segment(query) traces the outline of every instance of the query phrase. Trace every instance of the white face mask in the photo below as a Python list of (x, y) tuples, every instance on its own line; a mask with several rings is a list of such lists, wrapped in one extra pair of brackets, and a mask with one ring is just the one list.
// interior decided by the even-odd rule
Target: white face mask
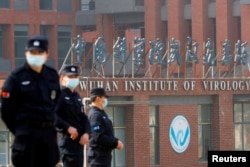
[(73, 89), (78, 86), (79, 82), (79, 78), (68, 78), (66, 81), (66, 87)]
[(38, 67), (42, 66), (45, 62), (46, 60), (46, 56), (44, 55), (38, 55), (28, 54), (26, 55), (26, 59), (28, 63), (28, 64), (32, 65), (30, 66)]
[(103, 108), (107, 107), (108, 103), (108, 99), (106, 97), (103, 103)]

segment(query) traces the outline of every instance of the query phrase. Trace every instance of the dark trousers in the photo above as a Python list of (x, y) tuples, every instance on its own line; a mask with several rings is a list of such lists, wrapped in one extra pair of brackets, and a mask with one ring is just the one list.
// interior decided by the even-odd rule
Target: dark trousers
[(83, 155), (81, 156), (77, 155), (73, 155), (65, 154), (62, 156), (63, 166), (64, 167), (83, 167)]
[(59, 143), (60, 153), (62, 158), (63, 166), (64, 167), (83, 167), (83, 150), (84, 146), (80, 145), (78, 142), (78, 141), (73, 140), (67, 135), (63, 135), (63, 139), (62, 137)]
[(55, 129), (52, 127), (50, 128), (37, 128), (31, 129), (26, 132), (16, 132), (16, 134), (12, 148), (12, 163), (13, 163), (15, 167), (55, 167), (55, 166), (59, 160), (59, 153), (57, 143), (57, 137)]
[(111, 163), (112, 159), (111, 151), (97, 150), (89, 149), (88, 152), (88, 162), (90, 167), (111, 167)]

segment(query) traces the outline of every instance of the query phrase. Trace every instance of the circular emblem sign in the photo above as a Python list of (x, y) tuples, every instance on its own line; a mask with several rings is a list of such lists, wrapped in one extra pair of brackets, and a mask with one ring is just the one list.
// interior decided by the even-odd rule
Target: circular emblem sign
[(178, 153), (183, 153), (188, 147), (190, 140), (190, 128), (189, 124), (187, 120), (184, 116), (180, 115), (176, 115), (178, 116), (175, 116), (170, 125), (169, 134), (170, 142), (173, 149)]

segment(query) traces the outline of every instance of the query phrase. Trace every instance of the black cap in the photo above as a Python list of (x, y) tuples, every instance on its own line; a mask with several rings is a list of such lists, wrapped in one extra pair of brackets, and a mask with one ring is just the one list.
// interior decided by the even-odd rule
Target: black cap
[(48, 41), (47, 37), (43, 36), (33, 36), (29, 38), (27, 43), (26, 50), (30, 51), (31, 50), (37, 50), (41, 52), (48, 51)]
[(90, 96), (94, 97), (97, 96), (104, 96), (108, 98), (110, 96), (108, 96), (103, 88), (93, 88), (91, 91)]
[(60, 74), (63, 75), (78, 75), (78, 67), (74, 65), (64, 65)]

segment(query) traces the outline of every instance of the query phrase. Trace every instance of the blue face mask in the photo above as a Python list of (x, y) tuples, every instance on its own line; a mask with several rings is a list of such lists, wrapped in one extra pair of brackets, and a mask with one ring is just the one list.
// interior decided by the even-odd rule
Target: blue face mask
[(42, 66), (45, 62), (46, 61), (46, 57), (43, 55), (34, 55), (30, 54), (26, 56), (27, 63), (31, 65), (31, 66), (38, 67)]
[(103, 103), (103, 108), (107, 107), (108, 103), (108, 99), (106, 97)]
[(79, 82), (79, 78), (68, 78), (66, 82), (66, 87), (73, 89), (78, 86)]

